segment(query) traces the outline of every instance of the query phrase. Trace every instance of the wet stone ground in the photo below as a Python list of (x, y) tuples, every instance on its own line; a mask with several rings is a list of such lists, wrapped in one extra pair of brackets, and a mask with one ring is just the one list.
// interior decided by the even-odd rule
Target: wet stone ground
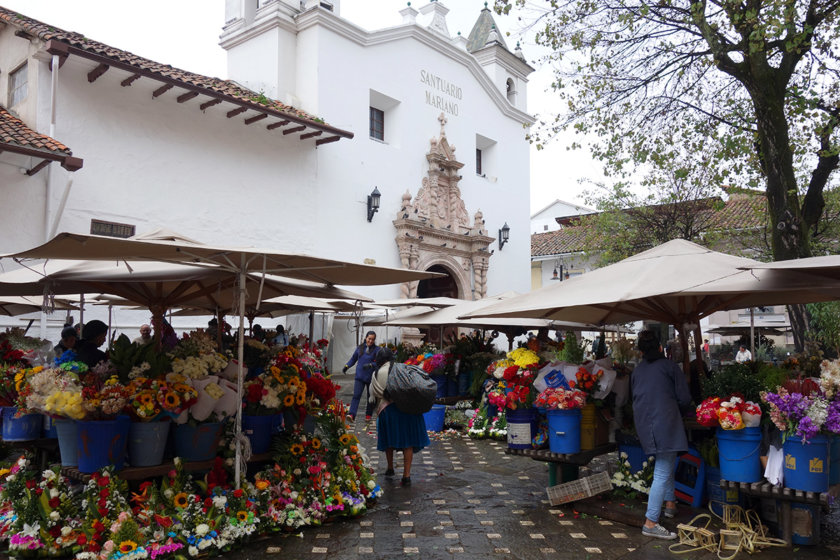
[[(460, 436), (440, 437), (433, 440), (431, 446), (415, 456), (410, 487), (401, 487), (402, 455), (395, 455), (395, 477), (384, 477), (386, 463), (384, 453), (376, 451), (375, 421), (366, 423), (360, 418), (354, 428), (369, 456), (385, 495), (363, 516), (308, 528), (299, 533), (278, 535), (252, 543), (245, 548), (224, 556), (239, 560), (270, 557), (286, 559), (362, 559), (421, 558), (425, 560), (473, 557), (507, 559), (598, 559), (717, 558), (713, 553), (672, 554), (667, 548), (670, 543), (642, 536), (639, 528), (589, 515), (577, 514), (573, 505), (554, 507), (549, 505), (545, 489), (548, 479), (548, 465), (527, 458), (505, 454), (506, 444), (487, 440), (475, 441)], [(760, 551), (761, 559), (791, 558), (840, 558), (840, 542), (837, 531), (839, 513), (835, 509), (828, 522), (822, 525), (826, 536), (819, 547), (767, 548)], [(691, 513), (685, 505), (680, 521)], [(675, 524), (664, 522), (673, 530)]]

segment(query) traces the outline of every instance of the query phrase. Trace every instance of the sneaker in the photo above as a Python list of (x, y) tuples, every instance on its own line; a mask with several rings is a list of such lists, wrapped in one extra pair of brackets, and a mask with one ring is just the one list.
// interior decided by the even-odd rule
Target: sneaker
[(663, 509), (663, 516), (669, 519), (673, 519), (676, 516), (678, 512), (676, 507), (674, 508), (670, 508), (667, 507)]
[(386, 470), (384, 474), (387, 478), (388, 477), (394, 476), (395, 472), (393, 468), (390, 468)]
[(411, 486), (411, 478), (409, 477), (402, 477), (401, 481), (401, 485), (405, 487), (407, 486)]
[(673, 540), (677, 537), (676, 533), (672, 532), (657, 523), (655, 526), (650, 528), (646, 526), (642, 526), (642, 534), (646, 536), (652, 537), (665, 540)]

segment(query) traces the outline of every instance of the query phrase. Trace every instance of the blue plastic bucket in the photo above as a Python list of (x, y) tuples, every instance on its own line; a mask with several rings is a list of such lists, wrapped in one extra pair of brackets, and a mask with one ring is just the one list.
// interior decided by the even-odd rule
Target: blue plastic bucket
[(580, 409), (571, 409), (569, 410), (548, 410), (547, 415), (549, 427), (549, 448), (552, 453), (571, 454), (580, 452), (580, 435), (581, 413)]
[(177, 425), (175, 429), (175, 445), (176, 455), (185, 461), (208, 461), (215, 458), (218, 450), (218, 445), (222, 429), (222, 423), (205, 423), (194, 426), (187, 424)]
[(78, 471), (85, 473), (93, 473), (111, 464), (119, 471), (123, 466), (127, 448), (128, 434), (131, 422), (129, 416), (120, 416), (113, 420), (89, 421), (78, 421), (77, 444), (78, 448)]
[(429, 411), (423, 414), (427, 431), (438, 432), (442, 431), (444, 425), (446, 406), (442, 405), (433, 405)]
[(810, 438), (809, 443), (803, 444), (799, 438), (793, 437), (788, 437), (783, 444), (784, 460), (783, 480), (785, 487), (797, 490), (816, 492), (827, 492), (829, 483), (829, 458), (828, 454), (829, 444), (828, 436), (818, 435)]
[(718, 428), (716, 433), (719, 455), (721, 476), (724, 480), (749, 483), (761, 481), (763, 477), (759, 454), (762, 437), (760, 427), (747, 427), (740, 430), (725, 430)]
[(130, 424), (129, 437), (129, 448), (128, 453), (130, 465), (138, 467), (156, 466), (162, 463), (170, 428), (171, 421), (156, 421), (154, 422), (134, 422)]
[(46, 439), (53, 439), (57, 438), (57, 433), (55, 428), (55, 424), (56, 420), (51, 417), (47, 415), (43, 415), (43, 424), (42, 437)]
[(792, 529), (792, 543), (795, 545), (818, 545), (820, 536), (820, 505), (810, 505), (799, 503), (791, 503)]
[(458, 396), (465, 396), (469, 395), (469, 391), (471, 384), (472, 372), (468, 371), (461, 371), (458, 375), (457, 379), (458, 387)]
[(840, 484), (840, 435), (834, 435), (831, 439), (829, 451), (829, 485), (831, 486), (836, 484)]
[(16, 407), (3, 407), (2, 416), (2, 440), (9, 442), (38, 440), (41, 436), (43, 425), (43, 415), (39, 414), (26, 414), (18, 418), (14, 418), (18, 410)]
[(630, 472), (635, 473), (643, 469), (643, 464), (647, 459), (640, 445), (623, 444), (619, 444), (618, 447), (619, 454), (624, 453), (628, 455), (626, 459), (630, 464)]
[(538, 411), (534, 408), (506, 410), (507, 428), (507, 435), (508, 447), (512, 449), (528, 449), (532, 448), (532, 441), (537, 432), (539, 421)]
[(706, 466), (705, 472), (706, 486), (706, 497), (711, 504), (711, 508), (714, 513), (719, 516), (723, 516), (723, 504), (732, 505), (739, 504), (741, 500), (739, 489), (725, 489), (720, 486), (720, 482), (722, 477), (720, 469), (712, 467)]
[(74, 467), (78, 466), (78, 429), (76, 421), (67, 419), (63, 419), (54, 421), (55, 430), (56, 430), (62, 466), (69, 466)]
[(258, 454), (267, 453), (270, 447), (272, 439), (272, 435), (276, 426), (276, 418), (272, 415), (242, 415), (242, 431), (247, 436), (250, 441), (252, 453)]
[(446, 376), (447, 392), (447, 397), (455, 397), (459, 396), (459, 385), (457, 377), (454, 379)]

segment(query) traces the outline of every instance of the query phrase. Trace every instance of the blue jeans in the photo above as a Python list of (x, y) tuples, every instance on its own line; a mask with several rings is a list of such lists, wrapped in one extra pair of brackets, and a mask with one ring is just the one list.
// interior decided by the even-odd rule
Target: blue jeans
[(355, 419), (363, 392), (367, 389), (367, 393), (366, 416), (370, 416), (372, 415), (374, 403), (370, 403), (370, 394), (369, 389), (370, 381), (366, 382), (355, 378), (354, 387), (354, 391), (350, 406), (349, 414)]
[(674, 471), (676, 462), (677, 452), (665, 452), (655, 454), (655, 460), (653, 480), (651, 485), (646, 514), (646, 518), (654, 523), (658, 523), (664, 501), (675, 501)]

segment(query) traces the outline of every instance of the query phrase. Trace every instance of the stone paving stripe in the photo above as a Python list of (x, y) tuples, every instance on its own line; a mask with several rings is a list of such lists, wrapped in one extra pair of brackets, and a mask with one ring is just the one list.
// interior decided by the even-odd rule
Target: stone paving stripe
[(464, 551), (463, 547), (450, 547), (449, 550), (450, 553), (463, 553)]
[(636, 550), (636, 548), (634, 547), (628, 547), (627, 551), (632, 552)]
[(588, 553), (593, 554), (598, 554), (602, 553), (601, 549), (597, 547), (585, 547), (585, 551)]
[(449, 539), (455, 539), (459, 538), (459, 537), (458, 533), (445, 533), (444, 536), (444, 538)]
[(404, 547), (404, 550), (403, 548), (405, 554), (419, 554), (419, 548), (417, 547)]
[(474, 495), (475, 493), (474, 491), (470, 490), (465, 490), (464, 493), (466, 495)]
[(482, 502), (482, 500), (478, 499), (470, 499), (469, 498), (468, 503), (473, 504), (481, 504)]
[(495, 553), (504, 554), (510, 554), (510, 549), (506, 548), (495, 548), (494, 551)]
[(403, 540), (404, 539), (416, 538), (416, 534), (414, 533), (403, 533), (402, 536)]
[(372, 554), (374, 550), (373, 549), (372, 547), (366, 547), (360, 546), (357, 551), (361, 554)]
[(554, 548), (548, 547), (542, 547), (544, 548), (540, 548), (540, 552), (541, 552), (545, 554), (551, 554), (556, 553), (556, 550)]
[(402, 521), (401, 524), (402, 527), (413, 527), (414, 524), (413, 521)]
[(624, 539), (628, 538), (628, 535), (624, 533), (611, 533), (614, 538), (619, 539)]
[(497, 494), (500, 495), (508, 495), (511, 493), (508, 491), (498, 491)]
[(372, 526), (373, 524), (373, 522), (369, 520), (364, 520), (366, 521), (360, 521), (360, 526), (365, 527)]
[(583, 533), (570, 533), (570, 537), (572, 538), (579, 539), (583, 539), (587, 538), (585, 534)]
[(517, 515), (521, 515), (525, 514), (525, 511), (523, 510), (514, 510), (510, 513)]
[(602, 525), (613, 525), (613, 522), (608, 520), (599, 520), (599, 524)]
[(554, 509), (549, 509), (549, 513), (555, 515), (563, 513), (562, 510)]
[(489, 463), (486, 461), (479, 461), (478, 464), (482, 465), (486, 465)]
[(400, 510), (399, 515), (411, 515), (411, 511), (401, 511)]
[(374, 533), (372, 532), (363, 532), (365, 533), (360, 533), (359, 538), (364, 539), (370, 539), (374, 538)]
[(510, 500), (504, 500), (504, 503), (507, 504), (512, 505), (517, 503), (516, 500), (508, 499)]
[(480, 523), (481, 525), (486, 526), (492, 526), (494, 525), (494, 521), (490, 520), (482, 520)]
[(276, 546), (270, 546), (266, 548), (265, 553), (268, 554), (277, 554), (281, 552), (282, 551), (282, 547)]
[(519, 523), (523, 526), (534, 526), (534, 522), (529, 520), (523, 520)]
[(545, 537), (543, 534), (539, 533), (532, 533), (528, 535), (531, 537), (529, 538), (536, 539), (545, 539)]
[(530, 480), (530, 477), (526, 476), (518, 476), (519, 480)]
[(487, 510), (479, 509), (477, 509), (473, 512), (477, 515), (482, 515), (487, 514)]
[(316, 539), (328, 539), (330, 538), (330, 534), (326, 534), (320, 533), (318, 534), (316, 534)]
[(573, 521), (567, 520), (560, 520), (559, 523), (560, 525), (569, 526), (573, 525)]
[(450, 526), (454, 525), (454, 522), (450, 520), (443, 520), (438, 523), (442, 526)]
[(504, 487), (504, 485), (500, 483), (491, 483), (491, 487), (499, 488)]
[(433, 503), (437, 505), (442, 505), (446, 503), (446, 500), (440, 499), (437, 499), (433, 500)]
[(487, 536), (488, 539), (499, 539), (502, 537), (501, 534), (495, 533), (488, 533)]
[(456, 466), (452, 467), (452, 470), (457, 471), (463, 471), (464, 469), (464, 468), (459, 466)]
[(313, 547), (312, 549), (312, 553), (325, 554), (329, 551), (326, 547)]
[(450, 514), (449, 510), (438, 510), (436, 513), (440, 515), (448, 515)]

